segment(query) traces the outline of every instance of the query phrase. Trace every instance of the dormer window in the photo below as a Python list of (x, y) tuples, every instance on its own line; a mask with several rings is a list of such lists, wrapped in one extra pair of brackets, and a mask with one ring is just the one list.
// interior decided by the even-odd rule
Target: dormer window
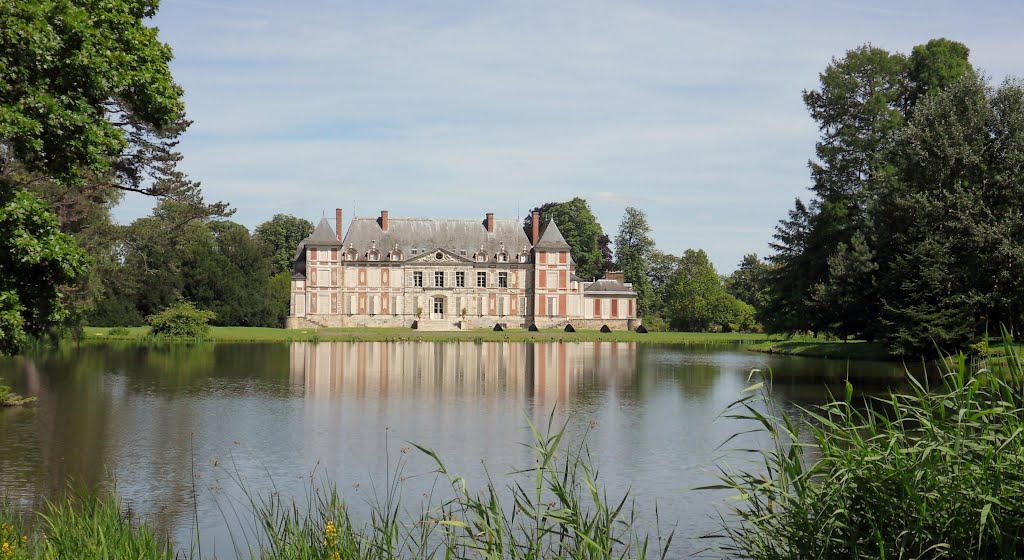
[(389, 260), (394, 261), (398, 261), (402, 260), (402, 253), (397, 244), (396, 244), (392, 250), (388, 255)]
[(357, 259), (358, 254), (355, 248), (354, 248), (351, 243), (345, 253), (345, 261), (353, 261)]
[(474, 255), (474, 262), (487, 262), (487, 256), (482, 245), (479, 250)]
[(517, 259), (519, 263), (527, 263), (529, 258), (529, 253), (526, 251), (522, 251), (524, 252), (520, 252), (517, 256)]
[(497, 254), (497, 261), (500, 263), (505, 263), (509, 262), (509, 256), (506, 252), (502, 252)]
[(372, 261), (378, 261), (380, 258), (380, 253), (376, 247), (376, 242), (375, 239), (372, 243), (370, 251), (367, 252), (367, 260)]

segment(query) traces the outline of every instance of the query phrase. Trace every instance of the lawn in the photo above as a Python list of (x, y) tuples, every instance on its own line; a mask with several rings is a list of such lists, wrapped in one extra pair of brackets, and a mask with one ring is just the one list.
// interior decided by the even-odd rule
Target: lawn
[[(450, 341), (507, 341), (530, 342), (569, 341), (612, 341), (675, 344), (713, 344), (717, 343), (754, 344), (768, 340), (767, 335), (752, 333), (698, 333), (664, 332), (639, 333), (622, 331), (607, 333), (582, 330), (572, 333), (555, 330), (530, 331), (523, 329), (513, 329), (497, 332), (486, 329), (459, 331), (420, 331), (404, 328), (287, 329), (251, 327), (212, 327), (207, 340), (239, 342), (282, 341), (395, 341), (400, 340), (445, 342)], [(84, 339), (89, 341), (108, 340), (138, 340), (150, 337), (149, 327), (131, 327), (117, 331), (104, 327), (85, 327)]]
[(877, 342), (853, 341), (846, 342), (817, 339), (806, 337), (796, 337), (789, 339), (779, 339), (773, 337), (751, 346), (751, 350), (767, 353), (774, 353), (807, 357), (850, 360), (892, 360), (884, 344)]

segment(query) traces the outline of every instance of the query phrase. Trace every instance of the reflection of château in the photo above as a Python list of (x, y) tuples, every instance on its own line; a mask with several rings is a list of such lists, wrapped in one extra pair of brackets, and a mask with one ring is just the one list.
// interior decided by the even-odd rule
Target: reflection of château
[(632, 343), (603, 342), (531, 344), (491, 342), (479, 343), (378, 342), (340, 343), (292, 343), (290, 377), (292, 385), (311, 397), (328, 397), (345, 396), (384, 399), (391, 397), (421, 398), (426, 394), (448, 397), (474, 396), (518, 400), (531, 398), (564, 402), (570, 399), (578, 384), (585, 379), (634, 372), (636, 365), (636, 346)]
[(325, 217), (299, 246), (294, 260), (288, 328), (347, 327), (416, 327), (421, 329), (442, 330), (504, 326), (511, 327), (572, 328), (632, 330), (639, 326), (635, 290), (623, 280), (622, 273), (609, 273), (601, 280), (578, 278), (570, 247), (553, 220), (541, 231), (539, 214), (534, 213), (532, 233), (528, 236), (517, 220), (497, 220), (489, 213), (484, 221), (470, 220), (392, 218), (383, 210), (379, 218), (355, 217), (342, 238), (342, 211), (336, 214), (336, 233)]

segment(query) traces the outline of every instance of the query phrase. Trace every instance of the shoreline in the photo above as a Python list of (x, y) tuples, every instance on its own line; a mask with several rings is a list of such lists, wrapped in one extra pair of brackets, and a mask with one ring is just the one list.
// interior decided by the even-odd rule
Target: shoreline
[[(586, 330), (567, 332), (556, 330), (529, 331), (525, 329), (511, 329), (504, 331), (481, 329), (461, 331), (420, 331), (404, 328), (370, 328), (290, 329), (255, 327), (211, 327), (209, 335), (201, 341), (228, 342), (389, 342), (405, 341), (450, 342), (628, 342), (659, 344), (757, 344), (771, 340), (769, 335), (757, 333), (714, 333), (660, 332), (638, 333), (631, 331), (615, 331), (608, 333)], [(88, 343), (110, 341), (175, 342), (183, 339), (159, 338), (150, 335), (148, 327), (109, 328), (105, 327), (85, 327), (80, 340)]]

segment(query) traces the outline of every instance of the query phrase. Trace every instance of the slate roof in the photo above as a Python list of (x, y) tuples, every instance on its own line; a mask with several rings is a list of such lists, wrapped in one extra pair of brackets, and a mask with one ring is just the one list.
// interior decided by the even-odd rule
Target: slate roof
[(584, 289), (584, 295), (613, 294), (618, 294), (635, 297), (637, 296), (631, 285), (618, 280), (601, 279), (588, 284)]
[(332, 229), (328, 220), (324, 216), (316, 227), (311, 235), (303, 240), (302, 244), (321, 244), (336, 245), (340, 244), (334, 230)]
[(553, 219), (549, 221), (540, 234), (538, 243), (534, 247), (535, 249), (550, 250), (570, 250), (571, 246), (567, 243)]
[[(358, 252), (358, 259), (362, 260), (374, 244), (381, 255), (382, 260), (397, 244), (404, 260), (420, 257), (431, 250), (442, 249), (471, 261), (475, 253), (483, 248), (489, 262), (503, 249), (509, 256), (509, 261), (514, 261), (516, 255), (525, 248), (529, 250), (530, 242), (519, 221), (514, 219), (494, 219), (494, 232), (487, 231), (483, 220), (398, 218), (390, 218), (388, 231), (383, 231), (378, 218), (358, 217), (351, 221), (342, 243), (346, 251), (350, 245)], [(412, 253), (413, 249), (417, 249), (417, 255)]]
[(303, 239), (298, 245), (295, 256), (293, 259), (293, 272), (297, 274), (303, 274), (305, 270), (305, 253), (304, 249), (307, 244), (340, 246), (341, 244), (326, 217), (323, 217), (320, 221), (311, 235)]

